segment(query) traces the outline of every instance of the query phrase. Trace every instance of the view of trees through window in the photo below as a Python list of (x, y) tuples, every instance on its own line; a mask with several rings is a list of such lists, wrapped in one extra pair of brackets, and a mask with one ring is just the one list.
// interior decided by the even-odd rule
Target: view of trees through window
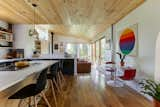
[(96, 62), (99, 63), (99, 57), (100, 53), (99, 46), (99, 41), (96, 41)]
[(77, 58), (89, 60), (91, 56), (91, 54), (90, 56), (91, 52), (90, 45), (88, 44), (74, 44), (68, 43), (66, 46), (66, 52), (73, 55), (79, 57)]
[(89, 60), (93, 59), (91, 60), (95, 62), (98, 64), (103, 64), (104, 62), (112, 60), (111, 59), (111, 54), (110, 43), (109, 39), (107, 42), (105, 38), (103, 38), (97, 41), (92, 44), (76, 44), (68, 43), (66, 46), (66, 52), (75, 56), (76, 56), (81, 59)]
[(106, 51), (106, 39), (104, 38), (100, 40), (101, 46), (101, 63), (105, 62), (106, 58), (105, 56), (106, 54), (105, 55)]
[(76, 44), (74, 44), (68, 43), (66, 46), (66, 52), (74, 56), (75, 56), (77, 52), (76, 51)]
[(89, 48), (88, 44), (79, 44), (79, 49), (78, 47), (79, 51), (79, 58), (86, 59), (88, 58), (89, 54)]

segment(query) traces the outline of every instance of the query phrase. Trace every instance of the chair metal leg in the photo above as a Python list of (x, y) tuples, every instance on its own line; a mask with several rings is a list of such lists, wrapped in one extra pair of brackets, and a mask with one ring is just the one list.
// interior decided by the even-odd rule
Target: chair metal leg
[(48, 99), (46, 97), (45, 93), (42, 91), (40, 94), (46, 103), (48, 107), (52, 107), (51, 106), (49, 103)]
[(53, 81), (51, 79), (50, 81), (52, 92), (52, 93), (55, 103), (55, 107), (57, 107), (57, 101), (54, 88), (53, 83)]

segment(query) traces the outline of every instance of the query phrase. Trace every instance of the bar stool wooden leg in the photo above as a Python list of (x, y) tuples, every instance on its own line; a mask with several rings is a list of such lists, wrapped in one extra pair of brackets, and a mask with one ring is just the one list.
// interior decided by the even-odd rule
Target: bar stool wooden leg
[(29, 107), (31, 107), (32, 103), (32, 97), (29, 97)]
[(54, 89), (52, 80), (50, 80), (51, 87), (52, 91), (52, 93), (55, 103), (55, 107), (57, 107), (57, 100), (55, 94), (55, 90)]
[(37, 103), (36, 96), (34, 96), (34, 106), (37, 107)]
[(59, 71), (57, 76), (58, 82), (58, 84), (60, 88), (61, 92), (62, 90), (62, 83), (60, 75), (60, 73)]
[(18, 107), (21, 107), (22, 99), (19, 101)]
[(59, 87), (55, 79), (53, 79), (53, 83), (54, 83), (56, 88), (58, 92), (58, 93), (62, 95), (62, 91)]
[(46, 103), (48, 107), (52, 107), (51, 106), (48, 101), (43, 91), (40, 93), (42, 97)]
[(65, 79), (63, 75), (62, 71), (60, 71), (60, 76), (63, 83), (65, 83)]

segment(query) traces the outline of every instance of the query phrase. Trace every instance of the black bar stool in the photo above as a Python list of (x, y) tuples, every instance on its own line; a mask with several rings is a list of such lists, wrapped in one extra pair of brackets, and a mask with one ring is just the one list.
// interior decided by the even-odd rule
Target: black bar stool
[[(36, 96), (37, 95), (41, 94), (40, 95), (44, 100), (48, 107), (52, 107), (51, 106), (48, 101), (48, 99), (47, 99), (45, 94), (44, 91), (46, 85), (47, 79), (47, 74), (48, 68), (47, 68), (43, 70), (40, 74), (37, 80), (37, 83), (35, 84), (31, 84), (26, 86), (19, 91), (17, 92), (13, 95), (8, 98), (9, 99), (19, 99), (21, 100), (18, 106), (18, 107), (22, 107), (21, 105), (21, 101), (26, 98), (29, 98), (31, 100), (31, 97), (34, 97), (34, 106), (37, 107), (37, 103)], [(31, 103), (30, 105), (31, 102), (29, 103), (29, 107), (31, 107)]]
[(53, 97), (54, 97), (55, 105), (57, 107), (57, 99), (56, 98), (54, 86), (55, 86), (56, 90), (57, 88), (58, 93), (62, 95), (62, 92), (60, 91), (62, 91), (59, 86), (57, 82), (58, 81), (57, 78), (58, 80), (57, 76), (58, 66), (59, 63), (55, 63), (57, 64), (53, 64), (50, 68), (49, 72), (47, 74), (47, 78), (50, 84), (51, 89)]
[(62, 88), (65, 84), (65, 79), (62, 72), (63, 72), (63, 60), (60, 60), (58, 66), (58, 70), (56, 71), (58, 71), (57, 75), (58, 83), (62, 91)]

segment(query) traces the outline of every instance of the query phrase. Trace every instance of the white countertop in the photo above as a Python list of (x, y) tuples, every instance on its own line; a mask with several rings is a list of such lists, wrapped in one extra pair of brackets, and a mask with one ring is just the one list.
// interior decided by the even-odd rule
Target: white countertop
[(2, 91), (14, 85), (15, 84), (16, 84), (21, 81), (25, 79), (29, 76), (35, 73), (38, 73), (49, 66), (57, 62), (58, 61), (32, 61), (29, 63), (38, 63), (40, 64), (30, 65), (30, 66), (20, 70), (16, 71), (0, 71), (0, 91)]
[(6, 62), (10, 62), (22, 60), (27, 59), (40, 59), (38, 60), (45, 59), (56, 59), (54, 60), (59, 59), (78, 59), (75, 57), (64, 57), (64, 55), (54, 55), (44, 54), (46, 55), (42, 55), (39, 57), (31, 57), (21, 58), (7, 59), (0, 59), (0, 63)]
[(11, 62), (21, 60), (25, 59), (23, 58), (16, 58), (12, 59), (0, 59), (0, 63), (7, 62)]
[(72, 56), (68, 57), (64, 57), (66, 56), (59, 54), (61, 55), (55, 54), (57, 55), (53, 54), (54, 55), (50, 54), (43, 54), (45, 55), (41, 55), (41, 56), (36, 58), (35, 56), (35, 58), (31, 57), (27, 59), (74, 59), (77, 58)]

